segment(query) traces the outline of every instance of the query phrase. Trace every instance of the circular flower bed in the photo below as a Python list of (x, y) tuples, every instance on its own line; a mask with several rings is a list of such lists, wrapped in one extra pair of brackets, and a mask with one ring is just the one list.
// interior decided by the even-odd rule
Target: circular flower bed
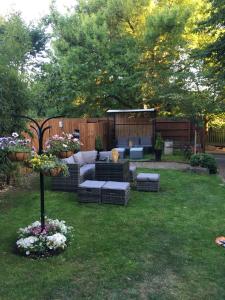
[(57, 219), (54, 220), (46, 218), (45, 223), (45, 227), (43, 231), (41, 228), (41, 222), (37, 221), (28, 226), (24, 228), (20, 228), (18, 232), (19, 234), (19, 238), (16, 243), (16, 248), (19, 253), (26, 256), (31, 257), (44, 257), (49, 256), (60, 253), (67, 248), (71, 239), (72, 233), (72, 226), (66, 226), (65, 221), (60, 221)]

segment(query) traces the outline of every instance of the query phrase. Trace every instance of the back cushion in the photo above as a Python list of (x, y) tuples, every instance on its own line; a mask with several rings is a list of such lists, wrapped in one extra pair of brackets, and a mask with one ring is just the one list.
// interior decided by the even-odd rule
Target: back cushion
[(124, 137), (118, 137), (117, 140), (117, 146), (120, 147), (124, 147), (122, 146), (127, 147), (128, 145), (128, 138)]
[(83, 159), (82, 152), (79, 152), (73, 155), (73, 156), (75, 163), (76, 163), (82, 166), (82, 165), (86, 164), (85, 163)]
[(100, 160), (109, 159), (107, 158), (112, 159), (112, 152), (110, 151), (100, 151), (99, 154), (99, 158)]
[(139, 145), (139, 137), (132, 136), (134, 137), (129, 137), (129, 140), (132, 144), (132, 146), (136, 146)]
[(97, 151), (95, 150), (91, 150), (93, 151), (84, 151), (80, 152), (82, 153), (82, 156), (84, 163), (88, 164), (95, 163), (95, 162), (97, 155)]
[(151, 136), (142, 136), (141, 138), (140, 136), (141, 145), (152, 145), (152, 140)]
[(73, 155), (69, 157), (64, 159), (61, 159), (62, 162), (68, 164), (75, 164), (74, 155)]

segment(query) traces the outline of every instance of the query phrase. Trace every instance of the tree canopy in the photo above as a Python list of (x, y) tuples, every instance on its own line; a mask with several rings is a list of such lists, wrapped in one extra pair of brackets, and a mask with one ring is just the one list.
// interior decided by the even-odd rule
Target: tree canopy
[[(220, 0), (116, 0), (79, 0), (69, 14), (63, 15), (55, 9), (53, 1), (50, 15), (45, 18), (45, 25), (51, 28), (51, 46), (46, 47), (46, 36), (42, 27), (26, 27), (18, 15), (3, 21), (0, 30), (0, 39), (8, 42), (0, 44), (0, 54), (5, 67), (12, 69), (21, 84), (29, 84), (19, 91), (25, 91), (21, 98), (17, 97), (18, 102), (25, 101), (21, 108), (26, 109), (29, 105), (31, 114), (41, 117), (56, 113), (64, 113), (74, 116), (102, 116), (108, 108), (133, 108), (156, 107), (165, 115), (188, 116), (193, 119), (199, 118), (204, 119), (214, 113), (219, 113), (224, 111), (224, 60), (224, 21), (223, 17), (224, 9), (224, 1)], [(32, 61), (31, 57), (36, 55), (46, 49), (46, 58), (29, 73), (27, 63)]]
[[(30, 102), (28, 83), (28, 76), (26, 68), (26, 62), (32, 56), (44, 48), (43, 38), (40, 42), (41, 33), (40, 35), (40, 29), (32, 27), (32, 29), (25, 25), (19, 14), (11, 14), (8, 19), (0, 18), (0, 92), (0, 120), (1, 118), (0, 127), (0, 133), (2, 134), (11, 132), (15, 130), (20, 131), (23, 127), (23, 121), (13, 117), (12, 114), (23, 114), (29, 109)], [(37, 32), (39, 32), (39, 36), (37, 36)]]

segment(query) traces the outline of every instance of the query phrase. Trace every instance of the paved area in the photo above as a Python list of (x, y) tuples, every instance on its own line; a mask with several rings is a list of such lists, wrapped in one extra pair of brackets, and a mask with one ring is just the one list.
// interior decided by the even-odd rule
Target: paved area
[[(163, 169), (167, 169), (184, 170), (188, 168), (189, 166), (188, 164), (175, 162), (132, 162), (131, 165), (134, 165), (141, 168)], [(211, 153), (215, 158), (217, 162), (219, 171), (219, 175), (225, 180), (225, 154), (219, 154)]]
[(219, 173), (223, 178), (225, 181), (225, 154), (213, 154), (213, 155), (215, 158), (217, 162), (219, 170)]
[(174, 162), (130, 162), (131, 165), (136, 166), (142, 168), (162, 169), (168, 169), (183, 170), (187, 169), (189, 166), (189, 164)]

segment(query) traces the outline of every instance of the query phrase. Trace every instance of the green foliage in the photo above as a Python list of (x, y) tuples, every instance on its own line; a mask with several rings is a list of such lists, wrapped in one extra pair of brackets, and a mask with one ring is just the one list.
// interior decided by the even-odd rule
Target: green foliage
[(191, 166), (198, 166), (206, 168), (208, 168), (209, 172), (212, 174), (218, 173), (217, 172), (217, 164), (215, 159), (212, 155), (204, 153), (200, 153), (191, 156), (190, 161)]
[(95, 148), (98, 152), (99, 151), (103, 150), (103, 145), (102, 140), (100, 136), (97, 136), (95, 140)]
[(27, 86), (26, 84), (17, 70), (4, 66), (0, 66), (0, 87), (1, 91), (0, 96), (0, 120), (1, 118), (0, 127), (0, 135), (7, 134), (14, 131), (21, 131), (24, 127), (24, 121), (19, 120), (11, 115), (14, 114), (23, 114), (27, 110), (29, 105), (28, 100)]
[(69, 175), (68, 166), (64, 163), (60, 161), (57, 157), (50, 154), (50, 155), (43, 154), (41, 155), (37, 155), (29, 160), (28, 163), (29, 166), (33, 168), (34, 171), (39, 172), (47, 173), (52, 170), (56, 169), (60, 169), (60, 174), (64, 176), (68, 176)]
[(225, 19), (224, 17), (225, 13), (225, 4), (224, 0), (210, 0), (211, 5), (210, 14), (209, 18), (201, 24), (201, 28), (207, 33), (209, 33), (215, 37), (213, 41), (204, 48), (202, 53), (207, 59), (211, 58), (214, 63), (213, 69), (216, 70), (217, 75), (220, 75), (225, 80), (225, 70), (224, 72), (225, 64), (225, 31), (224, 33)]
[(189, 145), (185, 145), (183, 151), (182, 149), (184, 157), (186, 160), (190, 160), (190, 159), (192, 155), (192, 147)]
[(12, 117), (12, 114), (24, 114), (27, 112), (30, 105), (30, 95), (27, 76), (27, 68), (31, 68), (32, 64), (27, 62), (31, 57), (36, 55), (40, 51), (42, 51), (46, 40), (42, 29), (37, 27), (28, 27), (21, 18), (19, 14), (12, 14), (6, 19), (0, 19), (0, 99), (0, 120), (1, 118), (0, 127), (0, 135), (4, 134), (8, 134), (14, 131), (20, 131), (25, 128), (25, 122), (20, 119)]
[(9, 184), (10, 182), (10, 177), (13, 177), (15, 174), (16, 169), (17, 171), (17, 165), (9, 160), (7, 154), (8, 156), (8, 152), (5, 150), (0, 149), (0, 187), (2, 183), (3, 184)]
[(156, 138), (155, 144), (154, 147), (155, 150), (163, 150), (164, 144), (164, 142), (162, 138), (160, 133), (157, 133)]

